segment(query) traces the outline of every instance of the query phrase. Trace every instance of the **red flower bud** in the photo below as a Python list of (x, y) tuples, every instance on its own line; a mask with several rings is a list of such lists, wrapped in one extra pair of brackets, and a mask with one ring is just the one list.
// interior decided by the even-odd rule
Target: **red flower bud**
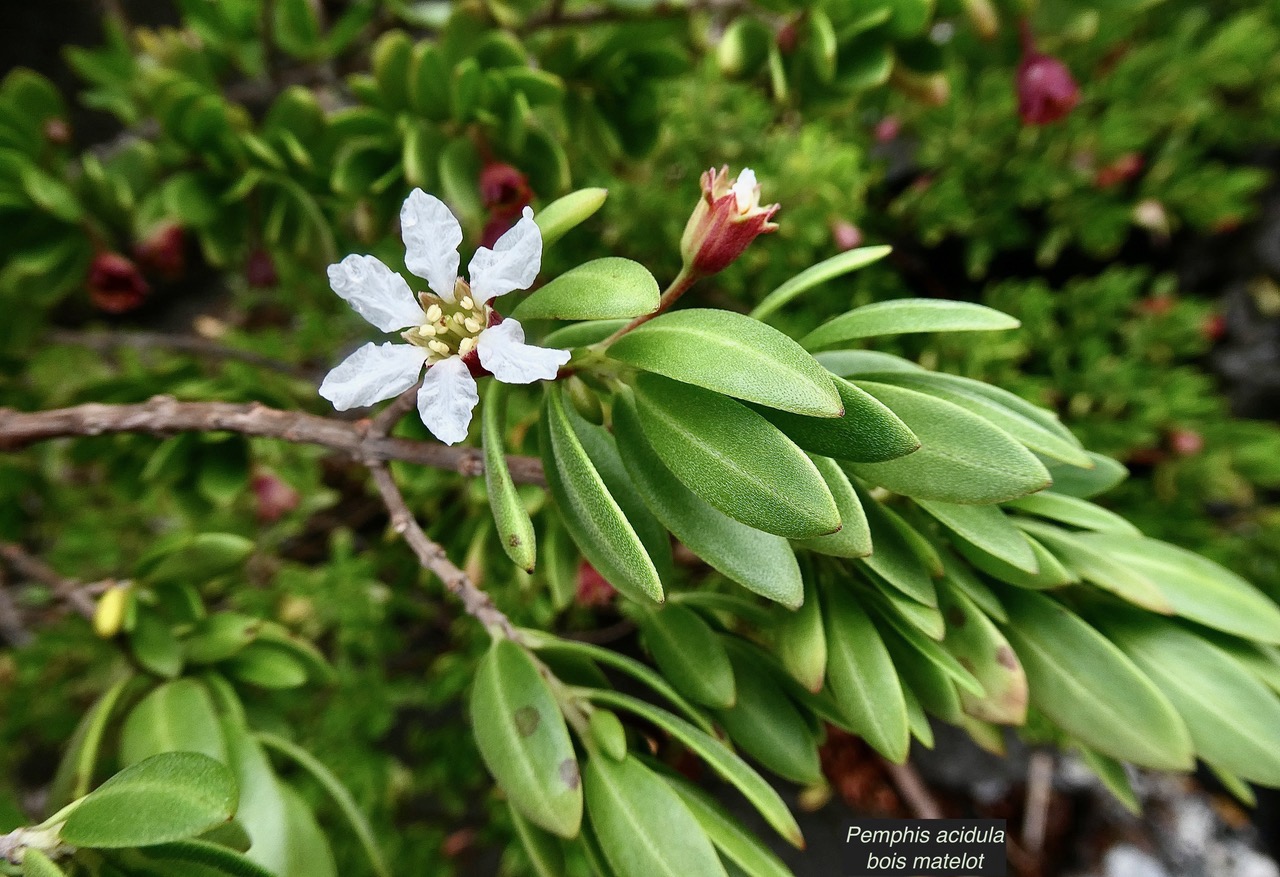
[(298, 506), (300, 499), (299, 493), (295, 489), (271, 472), (264, 470), (254, 475), (250, 482), (256, 501), (258, 519), (263, 522), (274, 522)]
[(101, 310), (113, 314), (125, 313), (138, 307), (151, 290), (135, 264), (119, 253), (99, 252), (92, 261), (87, 283), (87, 289), (93, 304)]
[(896, 116), (890, 115), (883, 118), (875, 125), (874, 132), (874, 138), (877, 143), (887, 143), (897, 139), (901, 131), (902, 125), (901, 120)]
[(579, 566), (577, 580), (576, 601), (580, 606), (596, 608), (608, 605), (616, 595), (616, 591), (588, 561), (582, 560)]
[(259, 248), (251, 252), (246, 265), (245, 274), (247, 282), (253, 287), (275, 287), (278, 282), (278, 277), (274, 263), (271, 256), (266, 250)]
[(687, 224), (682, 238), (681, 247), (685, 270), (696, 276), (709, 276), (719, 272), (736, 260), (751, 242), (761, 234), (775, 231), (778, 226), (770, 220), (780, 207), (777, 203), (762, 207), (759, 202), (760, 189), (753, 172), (747, 167), (731, 184), (726, 165), (718, 172), (712, 169), (704, 173), (702, 179), (703, 196), (698, 202)]
[(1079, 88), (1065, 64), (1059, 60), (1035, 50), (1029, 27), (1024, 20), (1022, 27), (1024, 53), (1017, 72), (1018, 111), (1024, 124), (1033, 125), (1046, 125), (1062, 119), (1075, 107), (1079, 100)]
[(170, 223), (159, 227), (134, 247), (134, 257), (144, 271), (169, 281), (177, 280), (184, 274), (186, 265), (186, 238), (183, 229), (178, 225)]
[(1226, 335), (1227, 327), (1225, 316), (1219, 313), (1215, 313), (1207, 317), (1202, 324), (1202, 334), (1209, 342), (1216, 342), (1222, 339)]
[(1138, 153), (1131, 152), (1121, 156), (1112, 162), (1099, 169), (1095, 176), (1095, 185), (1099, 188), (1109, 188), (1135, 178), (1143, 169), (1145, 162), (1143, 156)]
[(485, 207), (494, 216), (517, 216), (532, 200), (532, 193), (526, 176), (518, 169), (508, 164), (497, 162), (490, 162), (484, 166), (480, 174), (479, 187), (482, 200)]

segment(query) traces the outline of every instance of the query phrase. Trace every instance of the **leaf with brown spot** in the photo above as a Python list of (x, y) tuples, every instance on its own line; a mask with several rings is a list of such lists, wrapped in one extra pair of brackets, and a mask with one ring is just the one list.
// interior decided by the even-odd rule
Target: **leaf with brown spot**
[(508, 639), (498, 639), (479, 663), (471, 696), (471, 721), (477, 745), (488, 769), (505, 792), (512, 806), (531, 822), (565, 839), (576, 837), (581, 824), (583, 800), (575, 754), (561, 710), (545, 678), (526, 650)]
[(939, 603), (949, 624), (942, 645), (982, 684), (983, 695), (961, 690), (960, 695), (963, 708), (967, 714), (981, 720), (999, 724), (1020, 725), (1025, 721), (1028, 702), (1028, 689), (1026, 676), (1012, 648), (996, 626), (973, 601), (946, 579), (938, 584)]

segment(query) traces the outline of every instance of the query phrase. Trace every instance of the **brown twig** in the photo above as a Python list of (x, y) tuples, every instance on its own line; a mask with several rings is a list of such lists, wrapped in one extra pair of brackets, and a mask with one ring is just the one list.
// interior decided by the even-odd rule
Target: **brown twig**
[(423, 567), (438, 576), (448, 590), (461, 600), (465, 610), (492, 631), (496, 631), (510, 638), (518, 639), (518, 634), (508, 618), (493, 603), (488, 594), (478, 588), (464, 572), (450, 561), (442, 547), (427, 536), (408, 508), (403, 496), (383, 462), (369, 464), (369, 471), (388, 511), (392, 527), (414, 551)]
[(908, 763), (900, 765), (885, 760), (886, 769), (897, 790), (915, 817), (921, 819), (943, 819), (943, 812), (917, 771)]
[(30, 643), (33, 637), (24, 622), (20, 610), (7, 589), (4, 574), (0, 569), (0, 639), (7, 643), (14, 648), (20, 648)]
[(0, 542), (0, 556), (18, 575), (47, 586), (54, 594), (86, 619), (92, 619), (95, 611), (95, 603), (87, 591), (89, 587), (78, 581), (63, 577), (41, 560), (14, 543)]
[(399, 421), (416, 406), (417, 394), (421, 385), (421, 380), (412, 387), (394, 399), (391, 403), (372, 419), (369, 427), (368, 435), (380, 438), (387, 436)]
[[(366, 465), (394, 460), (453, 471), (473, 478), (484, 473), (483, 453), (477, 448), (446, 446), (428, 442), (371, 434), (369, 421), (348, 422), (305, 413), (274, 409), (258, 403), (182, 402), (159, 395), (144, 403), (123, 405), (89, 404), (30, 413), (0, 408), (0, 451), (16, 451), (34, 443), (55, 438), (123, 433), (136, 433), (165, 436), (186, 432), (212, 432), (223, 431), (326, 447)], [(537, 458), (514, 456), (507, 458), (513, 480), (518, 483), (545, 485), (541, 463)]]

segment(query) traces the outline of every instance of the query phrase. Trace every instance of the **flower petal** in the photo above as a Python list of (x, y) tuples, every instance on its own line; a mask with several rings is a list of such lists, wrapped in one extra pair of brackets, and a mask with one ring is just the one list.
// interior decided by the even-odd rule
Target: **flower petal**
[(432, 433), (445, 444), (452, 445), (466, 438), (473, 411), (479, 399), (476, 381), (460, 357), (453, 356), (432, 365), (427, 371), (417, 397), (418, 408), (422, 421)]
[(508, 318), (502, 322), (486, 329), (478, 336), (477, 351), (481, 364), (501, 382), (511, 384), (525, 384), (540, 380), (550, 380), (555, 378), (559, 370), (570, 358), (569, 350), (546, 348), (524, 344), (525, 335), (522, 327), (516, 320)]
[(425, 319), (422, 309), (404, 279), (375, 257), (364, 255), (349, 255), (337, 264), (329, 265), (327, 273), (332, 289), (352, 306), (354, 310), (370, 323), (386, 333), (421, 324)]
[(542, 242), (540, 230), (534, 221), (532, 208), (525, 207), (521, 219), (495, 242), (493, 249), (482, 247), (478, 249), (469, 265), (468, 271), (473, 297), (481, 303), (517, 289), (525, 289), (532, 284), (540, 269)]
[(371, 405), (405, 391), (417, 381), (427, 357), (427, 350), (410, 345), (389, 343), (377, 344), (371, 342), (360, 347), (327, 374), (319, 389), (319, 394), (333, 404), (338, 411)]
[(441, 200), (415, 187), (402, 205), (400, 216), (402, 238), (406, 248), (406, 265), (411, 272), (427, 281), (432, 291), (447, 302), (454, 302), (454, 287), (458, 276), (459, 256), (457, 249), (464, 236), (457, 220)]

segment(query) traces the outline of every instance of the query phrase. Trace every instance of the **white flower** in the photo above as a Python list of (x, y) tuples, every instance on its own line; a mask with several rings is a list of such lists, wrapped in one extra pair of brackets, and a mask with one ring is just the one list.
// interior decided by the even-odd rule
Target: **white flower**
[(327, 269), (331, 288), (371, 324), (386, 332), (399, 331), (408, 344), (367, 343), (327, 374), (318, 391), (339, 410), (368, 406), (399, 394), (416, 384), (425, 365), (427, 371), (417, 395), (417, 406), (424, 424), (441, 441), (450, 445), (465, 439), (478, 395), (474, 371), (487, 372), (503, 383), (522, 384), (554, 379), (570, 356), (569, 351), (526, 345), (522, 328), (516, 320), (499, 316), (488, 304), (493, 298), (531, 285), (540, 270), (542, 239), (530, 208), (524, 208), (522, 218), (490, 248), (480, 247), (469, 265), (470, 285), (458, 275), (461, 226), (441, 200), (414, 188), (402, 207), (400, 216), (408, 270), (427, 281), (430, 291), (415, 295), (405, 280), (373, 256), (351, 255)]

